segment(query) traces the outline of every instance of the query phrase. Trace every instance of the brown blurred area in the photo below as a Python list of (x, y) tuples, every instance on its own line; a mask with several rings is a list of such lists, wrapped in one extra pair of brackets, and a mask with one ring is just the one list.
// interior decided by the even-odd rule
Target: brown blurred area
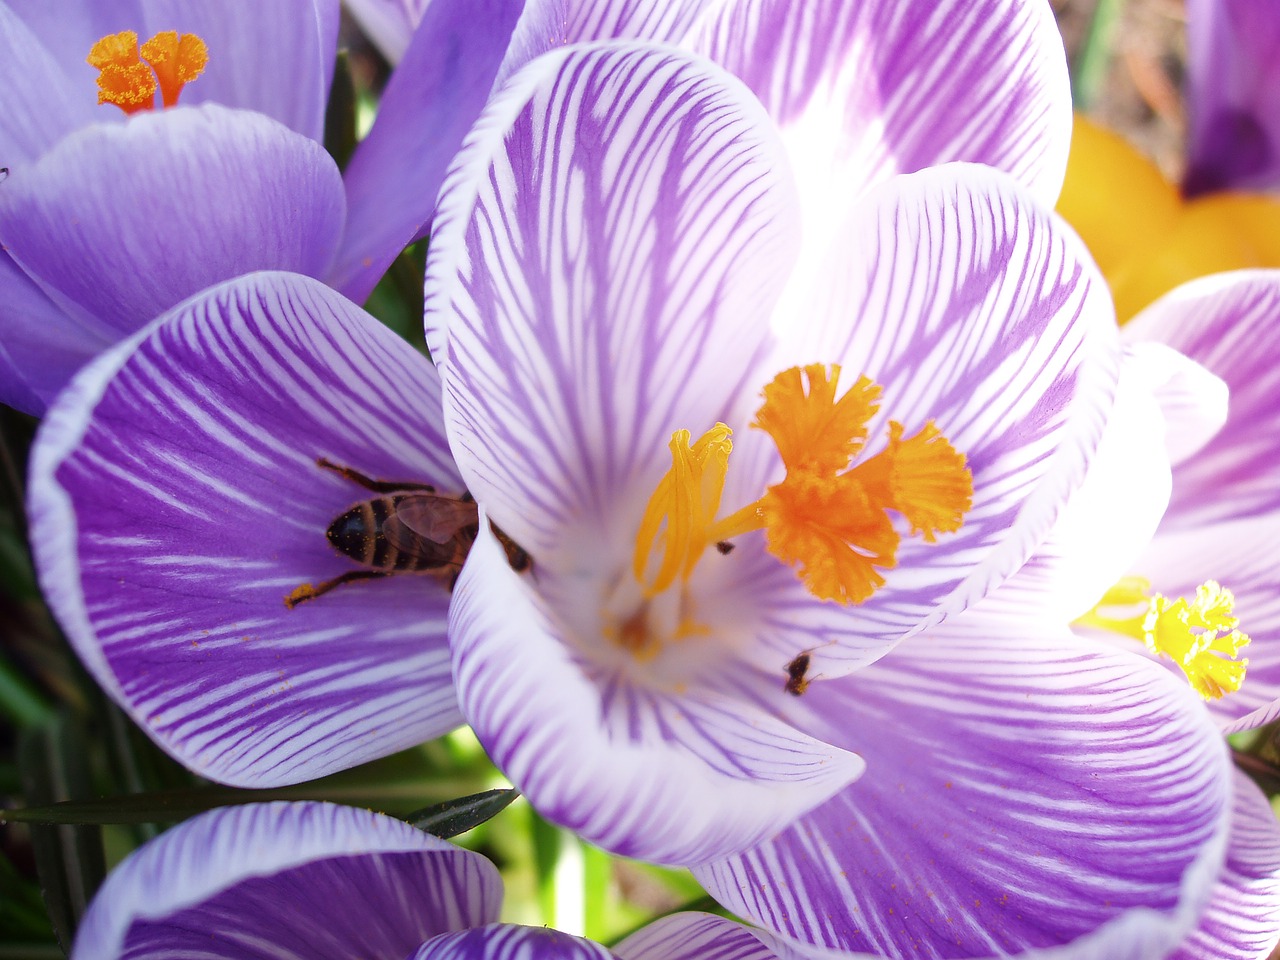
[[(1184, 132), (1184, 116), (1181, 95), (1186, 59), (1184, 0), (1124, 0), (1112, 37), (1111, 57), (1106, 79), (1087, 112), (1096, 121), (1119, 132), (1156, 161), (1169, 178), (1176, 183), (1181, 174)], [(1074, 65), (1099, 0), (1051, 0), (1071, 61)]]

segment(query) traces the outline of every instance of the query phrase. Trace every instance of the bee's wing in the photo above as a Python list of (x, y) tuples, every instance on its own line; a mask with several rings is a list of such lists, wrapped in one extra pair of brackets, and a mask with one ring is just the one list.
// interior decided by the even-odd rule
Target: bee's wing
[(478, 513), (476, 503), (424, 493), (397, 496), (394, 513), (383, 522), (383, 533), (389, 543), (397, 549), (411, 555), (426, 558), (439, 555), (442, 561), (453, 556), (453, 539), (467, 527), (478, 525)]

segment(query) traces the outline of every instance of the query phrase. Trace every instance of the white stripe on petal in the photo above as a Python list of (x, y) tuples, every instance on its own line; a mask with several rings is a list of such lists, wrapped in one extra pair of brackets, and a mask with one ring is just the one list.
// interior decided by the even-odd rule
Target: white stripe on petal
[(407, 960), (611, 960), (614, 954), (599, 944), (552, 929), (511, 924), (494, 924), (482, 928), (435, 937), (415, 951)]
[(786, 955), (770, 946), (778, 941), (766, 932), (758, 931), (722, 917), (699, 913), (680, 913), (659, 919), (626, 938), (613, 947), (613, 953), (621, 960), (769, 960)]
[(951, 161), (980, 162), (1007, 171), (1029, 187), (1042, 204), (1055, 202), (1062, 183), (1071, 126), (1067, 71), (1060, 36), (1049, 9), (1042, 4), (1002, 0), (937, 0), (927, 3), (896, 0), (821, 0), (802, 4), (781, 0), (743, 0), (721, 4), (691, 39), (693, 46), (742, 78), (761, 99), (780, 128), (796, 167), (804, 199), (806, 231), (872, 186), (898, 173), (911, 172)]

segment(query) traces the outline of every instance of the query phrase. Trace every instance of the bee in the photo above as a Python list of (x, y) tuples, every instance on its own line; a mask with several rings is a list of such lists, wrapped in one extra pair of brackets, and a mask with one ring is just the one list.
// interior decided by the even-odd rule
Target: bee
[[(399, 574), (426, 574), (439, 579), (450, 591), (479, 532), (478, 506), (469, 496), (455, 497), (443, 495), (427, 484), (376, 480), (320, 457), (316, 464), (378, 494), (352, 506), (333, 520), (325, 532), (329, 543), (341, 554), (363, 567), (315, 585), (305, 583), (291, 592), (284, 601), (288, 609), (318, 597), (344, 584)], [(520, 573), (532, 566), (528, 554), (505, 534), (493, 528), (513, 569)]]
[(784, 691), (798, 697), (804, 694), (812, 681), (819, 678), (822, 674), (812, 677), (808, 676), (808, 671), (811, 665), (811, 655), (814, 650), (829, 645), (825, 643), (809, 649), (802, 651), (784, 667), (787, 677), (783, 687)]
[(784, 690), (795, 696), (800, 696), (805, 693), (810, 682), (806, 675), (810, 665), (811, 657), (809, 652), (802, 652), (787, 664), (785, 668), (787, 675), (787, 679), (784, 685)]

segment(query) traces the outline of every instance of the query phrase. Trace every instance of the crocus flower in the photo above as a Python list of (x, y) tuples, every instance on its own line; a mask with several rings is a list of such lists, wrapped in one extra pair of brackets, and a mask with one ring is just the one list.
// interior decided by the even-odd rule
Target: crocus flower
[[(455, 497), (465, 490), (441, 445), (435, 369), (367, 327), (373, 322), (345, 301), (291, 276), (250, 277), (192, 299), (94, 367), (51, 413), (36, 447), (31, 487), (33, 541), (44, 590), (69, 638), (98, 680), (165, 749), (204, 776), (251, 787), (296, 782), (407, 746), (457, 721), (443, 648), (448, 578), (405, 575), (348, 583), (317, 599), (284, 606), (297, 589), (368, 568), (328, 547), (325, 531), (342, 512), (374, 494), (332, 469), (317, 466), (320, 458), (373, 479), (431, 485)], [(915, 165), (958, 158), (982, 160), (1017, 172), (1030, 189), (1051, 193), (1052, 169), (1065, 151), (1064, 113), (1055, 97), (1062, 62), (1037, 63), (1053, 22), (1017, 3), (968, 3), (954, 55), (965, 70), (936, 77), (929, 58), (949, 52), (942, 21), (923, 31), (919, 7), (865, 4), (848, 24), (834, 8), (823, 13), (831, 30), (809, 19), (795, 28), (843, 38), (837, 46), (816, 45), (808, 102), (819, 104), (843, 90), (845, 57), (879, 33), (894, 39), (895, 57), (862, 63), (857, 107), (830, 147), (837, 155), (864, 132), (879, 161), (871, 168), (849, 167), (860, 193), (900, 155)], [(1004, 138), (978, 128), (929, 141), (910, 117), (939, 114), (985, 121), (991, 90), (1003, 90), (1009, 123)], [(754, 80), (767, 88), (771, 70), (784, 76), (787, 64), (761, 54)], [(993, 38), (985, 54), (959, 41), (977, 35)], [(714, 236), (732, 236), (738, 226), (729, 218), (714, 227)], [(236, 429), (226, 430), (207, 411), (228, 411)], [(731, 20), (717, 33), (727, 50), (734, 34)], [(882, 112), (869, 97), (874, 87), (888, 98)], [(750, 24), (741, 24), (741, 43), (751, 46)], [(725, 249), (756, 242), (746, 233)]]
[[(902, 645), (883, 660), (843, 682), (815, 685), (808, 702), (843, 697), (842, 726), (830, 734), (867, 758), (868, 771), (859, 781), (761, 847), (694, 871), (721, 902), (770, 929), (830, 946), (915, 956), (930, 924), (945, 925), (956, 956), (1039, 945), (1053, 923), (1045, 896), (1089, 883), (1081, 872), (1064, 879), (1056, 864), (1026, 851), (1076, 847), (1082, 835), (1048, 844), (1018, 840), (1042, 760), (1029, 755), (1016, 782), (991, 777), (1001, 764), (948, 755), (954, 729), (986, 728), (1002, 715), (1011, 753), (1030, 748), (1053, 730), (993, 690), (975, 710), (982, 687), (952, 664), (982, 635), (982, 663), (1027, 659), (1027, 639), (1055, 621), (1063, 626), (1103, 602), (1058, 642), (1077, 682), (1099, 682), (1096, 657), (1105, 648), (1113, 671), (1160, 664), (1189, 691), (1218, 694), (1200, 712), (1227, 732), (1271, 721), (1280, 705), (1275, 649), (1280, 617), (1276, 580), (1276, 489), (1277, 341), (1269, 334), (1280, 306), (1280, 274), (1254, 272), (1197, 280), (1160, 300), (1123, 329), (1128, 344), (1116, 403), (1086, 479), (1026, 568), (962, 616)], [(1267, 957), (1280, 935), (1280, 825), (1261, 791), (1238, 771), (1229, 780), (1232, 807), (1228, 856), (1209, 888), (1209, 900), (1188, 934), (1135, 947), (1079, 945), (1080, 956), (1171, 956), (1202, 959)], [(1113, 856), (1128, 856), (1138, 882), (1160, 854), (1168, 820), (1126, 819), (1110, 828), (1078, 810), (1071, 829), (1100, 837)], [(931, 732), (918, 752), (879, 731), (873, 744), (849, 731), (899, 729), (883, 721), (899, 712)], [(1150, 742), (1116, 733), (1111, 763), (1132, 764), (1162, 748), (1157, 727)], [(1201, 610), (1211, 624), (1178, 618), (1178, 597), (1194, 602), (1198, 592), (1217, 601)], [(1137, 574), (1151, 587), (1134, 609), (1134, 580), (1103, 598), (1117, 579)], [(1166, 815), (1178, 805), (1179, 784), (1168, 780), (1159, 788)], [(1202, 585), (1214, 579), (1235, 593), (1234, 610)], [(1240, 628), (1253, 638), (1234, 660)]]
[[(1129, 347), (1130, 399), (1113, 417), (1086, 481), (1031, 565), (993, 597), (1029, 617), (1076, 619), (1076, 627), (1156, 660), (1196, 690), (1222, 732), (1248, 730), (1280, 716), (1280, 592), (1275, 573), (1280, 557), (1280, 496), (1277, 485), (1280, 347), (1273, 330), (1280, 308), (1280, 271), (1247, 271), (1194, 280), (1155, 302), (1122, 330)], [(1217, 920), (1184, 950), (1187, 957), (1265, 957), (1280, 935), (1280, 827), (1255, 786), (1237, 774), (1230, 876), (1217, 885), (1212, 909)]]
[(1270, 5), (1244, 0), (1192, 0), (1187, 4), (1189, 142), (1181, 186), (1170, 182), (1152, 161), (1117, 135), (1078, 115), (1059, 210), (1079, 230), (1110, 283), (1122, 323), (1161, 295), (1194, 277), (1237, 269), (1280, 266), (1280, 203), (1272, 195), (1280, 184), (1280, 17)]
[[(1065, 944), (1115, 922), (1144, 946), (1173, 942), (1194, 918), (1197, 893), (1217, 868), (1227, 791), (1224, 749), (1186, 687), (1127, 656), (1075, 642), (1063, 624), (988, 626), (978, 636), (927, 632), (945, 613), (958, 613), (1024, 560), (1056, 512), (1109, 407), (1114, 327), (1101, 282), (1074, 237), (1003, 176), (971, 166), (949, 167), (903, 177), (846, 212), (845, 228), (818, 264), (799, 265), (784, 153), (741, 88), (707, 65), (648, 48), (590, 47), (539, 60), (491, 107), (443, 194), (428, 269), (429, 304), (448, 314), (444, 382), (448, 428), (461, 473), (489, 517), (535, 557), (533, 577), (512, 573), (493, 539), (483, 531), (455, 589), (450, 635), (461, 708), (495, 761), (543, 814), (615, 852), (692, 864), (801, 818), (814, 829), (783, 833), (798, 852), (851, 838), (847, 793), (866, 781), (887, 817), (849, 846), (879, 860), (874, 898), (857, 904), (870, 917), (907, 905), (902, 936), (830, 944), (845, 949), (939, 949), (957, 937), (977, 953)], [(909, 507), (893, 564), (860, 603), (835, 604), (809, 571), (844, 567), (822, 549), (843, 539), (870, 556), (881, 501), (819, 500), (826, 514), (798, 519), (769, 500), (847, 437), (847, 409), (810, 376), (811, 393), (775, 404), (796, 361), (839, 363), (844, 387), (865, 376), (881, 386), (882, 409), (857, 439), (853, 476), (894, 438), (932, 422), (972, 473), (972, 502), (959, 527), (925, 543)], [(786, 865), (739, 879), (743, 899), (764, 888), (796, 893), (778, 913), (804, 926), (787, 931), (810, 941), (850, 890), (843, 863), (825, 862), (801, 878)], [(1000, 890), (1045, 890), (1022, 923), (1001, 924)], [(722, 441), (721, 423), (734, 429), (726, 466), (698, 456)], [(945, 504), (948, 470), (939, 459), (928, 506)], [(907, 634), (927, 631), (890, 656), (865, 683), (862, 672)], [(980, 828), (942, 826), (944, 818), (981, 807)], [(1141, 819), (1128, 844), (1115, 844), (1114, 828)], [(658, 512), (668, 539), (648, 535)], [(767, 530), (739, 534), (744, 516)], [(661, 580), (677, 544), (676, 576)]]
[(0, 401), (38, 414), (84, 361), (205, 286), (255, 269), (285, 269), (318, 277), (360, 299), (428, 217), (441, 174), (486, 96), (514, 18), (497, 0), (462, 31), (443, 13), (424, 26), (428, 42), (475, 69), (411, 64), (388, 92), (382, 115), (343, 176), (320, 144), (337, 36), (338, 0), (292, 0), (243, 8), (220, 4), (62, 0), (49, 3), (0, 3), (0, 78), (7, 106), (0, 122), (0, 162), (6, 173), (0, 196)]
[(106, 960), (197, 955), (209, 959), (254, 956), (323, 958), (327, 960), (617, 960), (759, 960), (794, 956), (775, 938), (720, 917), (696, 913), (675, 914), (647, 926), (611, 948), (550, 929), (498, 923), (503, 890), (497, 870), (486, 859), (377, 813), (320, 803), (270, 803), (215, 810), (178, 825), (133, 853), (109, 876), (84, 917), (71, 954), (74, 960)]

